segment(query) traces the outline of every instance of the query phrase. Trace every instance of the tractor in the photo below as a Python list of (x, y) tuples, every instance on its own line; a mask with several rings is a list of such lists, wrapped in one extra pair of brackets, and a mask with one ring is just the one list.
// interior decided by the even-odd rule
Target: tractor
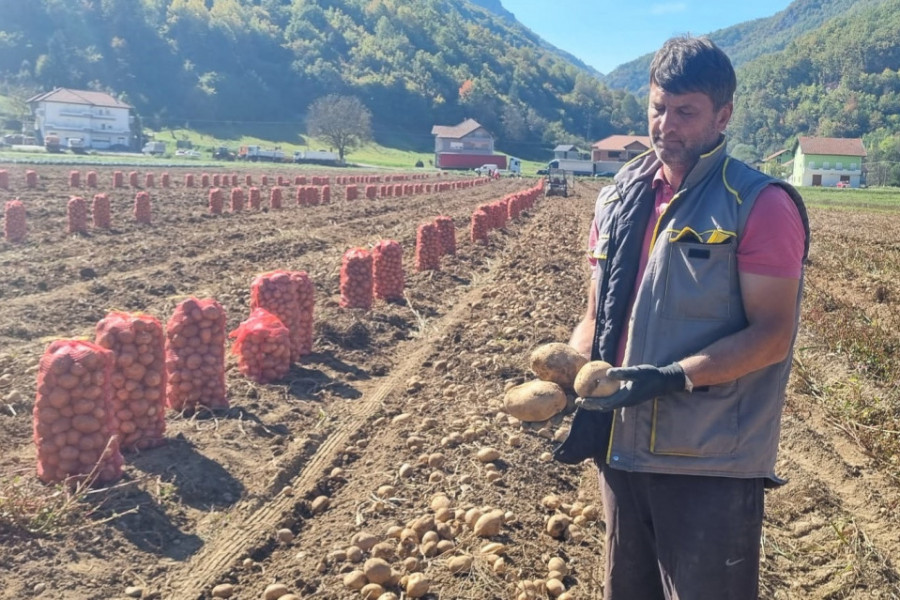
[(568, 197), (568, 182), (565, 170), (556, 168), (549, 168), (546, 176), (545, 187), (545, 196), (559, 196)]

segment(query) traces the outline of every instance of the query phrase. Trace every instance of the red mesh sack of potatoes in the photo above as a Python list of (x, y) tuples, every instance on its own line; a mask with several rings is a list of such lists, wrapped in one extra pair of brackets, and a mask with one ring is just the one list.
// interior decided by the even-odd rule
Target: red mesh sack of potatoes
[(508, 199), (503, 199), (492, 204), (495, 206), (495, 218), (496, 228), (502, 228), (506, 226), (508, 218)]
[(233, 173), (229, 175), (225, 175), (226, 181), (230, 181), (230, 183), (233, 187), (238, 186), (239, 176), (235, 173)]
[(209, 214), (217, 215), (222, 214), (224, 201), (223, 200), (222, 192), (220, 188), (211, 188), (208, 193), (208, 210)]
[(471, 229), (470, 227), (471, 241), (474, 243), (487, 243), (488, 239), (488, 233), (490, 229), (491, 218), (483, 208), (479, 208), (473, 212), (471, 219)]
[(331, 192), (330, 185), (323, 185), (321, 189), (321, 204), (329, 204), (331, 201)]
[(69, 234), (82, 233), (87, 232), (87, 206), (83, 197), (71, 197), (67, 204), (68, 230)]
[(349, 201), (358, 200), (359, 188), (355, 185), (347, 185), (345, 188), (345, 199)]
[[(276, 316), (288, 330), (291, 333), (298, 330), (300, 322), (300, 307), (297, 286), (289, 271), (279, 270), (257, 275), (251, 283), (251, 298), (250, 307), (252, 311), (262, 309)], [(295, 345), (291, 335), (291, 360), (299, 359), (299, 347)]]
[(444, 255), (456, 255), (456, 239), (455, 226), (451, 217), (447, 216), (440, 216), (435, 219), (435, 224), (438, 230), (438, 235), (440, 242), (441, 250)]
[(169, 188), (171, 184), (171, 177), (169, 173), (168, 172), (164, 172), (161, 176), (161, 184), (163, 188)]
[(248, 193), (249, 202), (249, 206), (251, 210), (259, 210), (261, 206), (261, 197), (259, 188), (255, 187), (250, 187)]
[(265, 187), (269, 185), (269, 177), (266, 175), (262, 175), (261, 178), (261, 184), (264, 188)]
[(162, 444), (165, 430), (165, 397), (166, 391), (165, 338), (162, 326), (158, 319), (149, 315), (111, 312), (96, 325), (95, 344), (111, 351), (114, 359), (110, 378), (111, 396), (111, 409), (118, 424), (119, 444), (122, 450), (146, 449)]
[(96, 188), (98, 184), (98, 174), (94, 171), (89, 171), (86, 175), (86, 183), (87, 187), (92, 188)]
[(252, 175), (249, 174), (245, 174), (244, 180), (244, 184), (249, 187), (253, 185), (253, 182)]
[(257, 383), (269, 383), (283, 378), (289, 372), (291, 364), (291, 343), (289, 330), (277, 316), (262, 308), (254, 309), (249, 318), (241, 323), (238, 328), (229, 334), (235, 339), (231, 352), (238, 357), (238, 368), (240, 372)]
[[(220, 174), (213, 174), (212, 179), (212, 185), (216, 187), (223, 185), (222, 179)], [(226, 181), (224, 185), (228, 185)]]
[(189, 173), (184, 175), (184, 187), (189, 188), (190, 188), (194, 187), (195, 183), (195, 179), (194, 174)]
[(88, 478), (97, 483), (107, 483), (117, 480), (122, 474), (123, 460), (116, 435), (117, 427), (110, 400), (110, 380), (113, 357), (111, 352), (91, 342), (58, 339), (47, 347), (40, 361), (36, 397), (33, 412), (33, 437), (37, 451), (37, 471), (39, 479), (48, 483), (62, 482), (70, 478), (83, 479)]
[(95, 194), (92, 201), (92, 216), (93, 224), (94, 228), (107, 229), (111, 228), (111, 219), (110, 200), (106, 194)]
[(441, 247), (441, 243), (438, 230), (434, 223), (428, 223), (419, 226), (417, 232), (415, 260), (416, 271), (435, 270), (440, 270)]
[(315, 299), (315, 290), (312, 282), (305, 271), (293, 271), (289, 273), (296, 287), (299, 305), (299, 322), (297, 328), (291, 330), (292, 342), (292, 351), (296, 350), (301, 357), (312, 353), (314, 329), (314, 322), (313, 318)]
[(139, 223), (148, 225), (151, 224), (151, 202), (149, 192), (142, 191), (137, 193), (135, 199), (133, 212), (135, 220)]
[(386, 300), (402, 298), (405, 284), (402, 260), (403, 251), (401, 245), (395, 240), (381, 240), (374, 247), (372, 251), (373, 263), (374, 293), (375, 297)]
[(378, 187), (375, 185), (366, 185), (365, 190), (365, 195), (367, 199), (371, 200), (375, 200), (377, 197), (377, 193)]
[(124, 186), (124, 173), (121, 171), (115, 171), (113, 174), (113, 188), (120, 188)]
[(133, 188), (139, 187), (139, 173), (135, 171), (131, 171), (133, 172), (129, 172), (129, 185)]
[(273, 187), (270, 191), (270, 208), (274, 209), (278, 209), (282, 208), (282, 189), (279, 187)]
[(372, 305), (373, 299), (373, 279), (372, 256), (368, 250), (361, 248), (354, 248), (346, 251), (343, 256), (340, 277), (340, 306), (347, 308), (369, 309)]
[(77, 188), (80, 187), (80, 171), (74, 170), (69, 172), (69, 176), (68, 180), (69, 184), (69, 187), (73, 187)]
[(178, 411), (193, 410), (199, 406), (214, 409), (228, 408), (225, 384), (225, 328), (226, 314), (221, 305), (213, 299), (203, 299), (189, 298), (178, 305), (166, 325), (166, 368), (167, 376), (166, 403), (168, 407)]
[(27, 231), (26, 220), (26, 213), (24, 205), (19, 199), (6, 202), (4, 214), (4, 236), (6, 241), (15, 243), (21, 242), (25, 239)]
[(146, 174), (145, 175), (145, 182), (144, 187), (147, 188), (153, 188), (155, 185), (155, 177), (153, 173), (148, 173)]
[[(209, 187), (210, 185), (210, 175), (206, 173), (202, 173), (204, 174), (201, 174), (201, 187)], [(218, 187), (218, 183), (217, 185), (214, 187)]]
[(244, 207), (244, 194), (243, 189), (238, 187), (231, 190), (230, 209), (232, 213), (238, 213), (242, 211)]
[(26, 188), (36, 188), (38, 183), (38, 176), (35, 170), (26, 170), (25, 176), (26, 178)]
[(306, 204), (309, 206), (318, 206), (320, 203), (320, 191), (319, 187), (313, 186), (311, 185), (306, 187)]

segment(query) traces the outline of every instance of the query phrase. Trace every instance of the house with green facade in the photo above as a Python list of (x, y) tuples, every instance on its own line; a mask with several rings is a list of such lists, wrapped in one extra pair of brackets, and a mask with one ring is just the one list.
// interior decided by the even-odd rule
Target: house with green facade
[(866, 156), (866, 151), (860, 138), (799, 137), (792, 164), (793, 168), (790, 183), (797, 186), (847, 187), (858, 188), (863, 182), (863, 161)]

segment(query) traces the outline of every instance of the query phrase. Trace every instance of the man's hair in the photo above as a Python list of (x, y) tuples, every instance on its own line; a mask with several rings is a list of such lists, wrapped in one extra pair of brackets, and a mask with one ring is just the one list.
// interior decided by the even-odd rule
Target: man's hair
[(722, 50), (706, 37), (681, 36), (668, 39), (655, 55), (650, 66), (650, 82), (667, 92), (674, 94), (701, 92), (709, 97), (717, 110), (732, 101), (736, 87), (736, 76), (730, 60)]

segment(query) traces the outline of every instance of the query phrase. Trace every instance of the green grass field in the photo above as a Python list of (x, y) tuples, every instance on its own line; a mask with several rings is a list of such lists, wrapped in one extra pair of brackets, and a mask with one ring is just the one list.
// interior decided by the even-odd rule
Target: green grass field
[(807, 205), (820, 208), (831, 208), (851, 210), (861, 209), (872, 210), (884, 210), (889, 211), (900, 210), (900, 188), (885, 188), (845, 189), (816, 187), (805, 187), (798, 189)]

